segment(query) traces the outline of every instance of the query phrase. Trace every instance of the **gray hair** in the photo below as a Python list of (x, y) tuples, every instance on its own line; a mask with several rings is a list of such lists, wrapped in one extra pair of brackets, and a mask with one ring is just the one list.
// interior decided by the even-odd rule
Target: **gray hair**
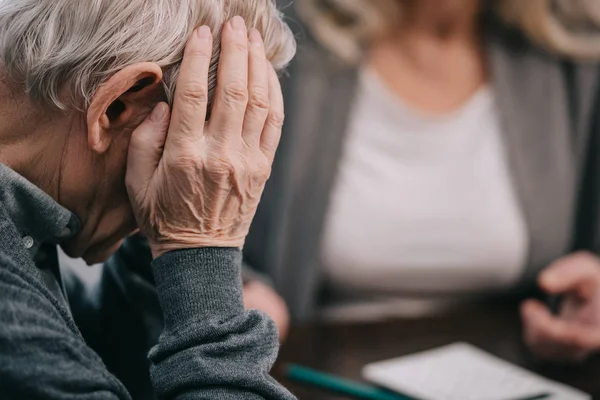
[(13, 80), (22, 85), (32, 100), (44, 106), (85, 109), (99, 86), (118, 70), (138, 62), (156, 62), (164, 71), (163, 81), (167, 100), (171, 101), (186, 41), (193, 30), (200, 25), (209, 25), (215, 37), (215, 45), (210, 74), (209, 91), (211, 99), (214, 92), (219, 51), (219, 34), (225, 22), (237, 15), (242, 16), (249, 27), (255, 27), (264, 37), (267, 56), (276, 69), (281, 69), (290, 61), (296, 50), (295, 39), (273, 0), (0, 0), (0, 62), (5, 73)]
[[(492, 4), (496, 12), (505, 22), (518, 28), (532, 41), (549, 52), (560, 56), (583, 60), (600, 60), (600, 1), (596, 0), (493, 0)], [(384, 34), (402, 18), (402, 2), (397, 0), (297, 0), (296, 4), (300, 15), (322, 44), (343, 60), (353, 63), (361, 60), (364, 45), (379, 35)]]

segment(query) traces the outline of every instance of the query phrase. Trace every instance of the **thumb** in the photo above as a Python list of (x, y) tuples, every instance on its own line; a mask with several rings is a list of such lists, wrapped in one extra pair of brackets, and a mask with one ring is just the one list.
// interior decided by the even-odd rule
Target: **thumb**
[(131, 138), (128, 155), (126, 181), (127, 186), (130, 193), (139, 193), (147, 188), (154, 174), (161, 159), (169, 125), (169, 107), (165, 102), (159, 102), (148, 116), (133, 133)]

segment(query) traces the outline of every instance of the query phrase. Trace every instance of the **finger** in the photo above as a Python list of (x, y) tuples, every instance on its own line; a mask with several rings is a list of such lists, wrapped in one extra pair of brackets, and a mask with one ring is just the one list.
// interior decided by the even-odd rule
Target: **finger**
[(566, 257), (559, 260), (542, 272), (539, 278), (539, 283), (543, 290), (553, 294), (569, 292), (575, 292), (580, 295), (587, 298), (595, 289), (600, 283), (600, 264), (597, 258), (590, 253), (580, 252)]
[(261, 140), (261, 149), (271, 162), (275, 155), (281, 136), (284, 120), (284, 101), (280, 83), (277, 74), (272, 66), (268, 65), (269, 77), (269, 97), (270, 109), (266, 124), (262, 133)]
[(521, 307), (521, 312), (525, 331), (531, 334), (538, 333), (544, 329), (543, 327), (548, 324), (552, 317), (549, 310), (544, 304), (537, 300), (526, 300)]
[(600, 348), (600, 329), (596, 327), (584, 325), (576, 322), (564, 320), (551, 314), (546, 306), (538, 301), (530, 300), (523, 305), (523, 319), (526, 331), (528, 342), (534, 345), (546, 345), (546, 347), (562, 348), (566, 348), (570, 349), (572, 353), (577, 354), (586, 353), (596, 349)]
[(154, 110), (149, 115), (143, 123), (133, 132), (130, 143), (127, 162), (127, 170), (126, 181), (129, 192), (136, 195), (141, 192), (145, 192), (156, 170), (162, 156), (163, 150), (165, 144), (169, 123), (169, 108), (167, 104), (161, 102), (155, 106)]
[(580, 355), (580, 350), (573, 348), (562, 343), (558, 343), (552, 340), (544, 334), (545, 314), (544, 305), (536, 301), (531, 300), (523, 303), (521, 308), (524, 330), (523, 335), (524, 341), (536, 356), (544, 359), (553, 360), (567, 360)]
[(552, 324), (552, 316), (546, 306), (537, 300), (528, 300), (523, 303), (521, 308), (524, 330), (524, 336), (526, 343), (540, 352), (547, 353), (547, 351), (551, 346), (548, 345), (553, 342), (548, 335), (548, 331), (554, 328), (548, 326)]
[(258, 148), (262, 132), (269, 113), (269, 80), (268, 61), (266, 57), (263, 41), (259, 32), (255, 29), (251, 29), (249, 36), (249, 70), (248, 74), (249, 80), (249, 99), (244, 120), (243, 135), (244, 142), (249, 146), (254, 148)]
[(171, 124), (167, 140), (167, 150), (172, 144), (176, 146), (198, 140), (202, 136), (206, 117), (208, 100), (208, 78), (212, 49), (212, 36), (210, 30), (207, 26), (203, 26), (194, 31), (187, 43), (178, 79), (175, 93)]
[(565, 323), (560, 319), (552, 314), (546, 305), (537, 300), (527, 300), (522, 307), (523, 321), (526, 329), (536, 340), (548, 340), (556, 342), (563, 342), (563, 337), (565, 329)]
[(248, 64), (249, 60), (248, 49), (248, 37), (245, 22), (241, 17), (237, 16), (226, 24), (223, 30), (221, 44), (221, 50), (214, 106), (209, 123), (209, 131), (218, 136), (215, 138), (224, 141), (230, 141), (241, 136), (248, 99)]

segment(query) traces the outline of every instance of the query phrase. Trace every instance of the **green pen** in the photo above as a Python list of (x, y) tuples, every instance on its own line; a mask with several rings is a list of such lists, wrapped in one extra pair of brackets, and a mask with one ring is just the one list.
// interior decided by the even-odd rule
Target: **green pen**
[(410, 398), (399, 394), (393, 393), (375, 386), (364, 384), (329, 374), (324, 373), (294, 364), (288, 364), (285, 369), (285, 376), (290, 380), (339, 394), (363, 400), (414, 400)]
[(547, 399), (551, 397), (552, 395), (548, 393), (543, 393), (539, 394), (525, 398), (515, 399), (516, 400), (538, 400)]

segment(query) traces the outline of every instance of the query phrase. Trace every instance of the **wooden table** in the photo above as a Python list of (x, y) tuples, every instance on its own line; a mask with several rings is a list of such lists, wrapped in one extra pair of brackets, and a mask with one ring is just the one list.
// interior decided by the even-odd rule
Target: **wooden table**
[[(594, 399), (600, 399), (600, 357), (593, 358), (581, 365), (574, 366), (541, 364), (533, 359), (528, 353), (521, 340), (521, 327), (516, 305), (506, 306), (488, 305), (468, 310), (460, 310), (448, 315), (423, 319), (407, 320), (397, 320), (379, 323), (347, 325), (340, 324), (330, 325), (318, 324), (294, 327), (280, 353), (279, 364), (292, 362), (353, 379), (360, 380), (361, 369), (365, 364), (408, 354), (459, 341), (466, 341), (502, 358), (555, 380), (560, 381), (593, 394)], [(302, 400), (331, 400), (344, 398), (338, 396), (326, 394), (294, 384), (275, 374), (276, 377)]]

